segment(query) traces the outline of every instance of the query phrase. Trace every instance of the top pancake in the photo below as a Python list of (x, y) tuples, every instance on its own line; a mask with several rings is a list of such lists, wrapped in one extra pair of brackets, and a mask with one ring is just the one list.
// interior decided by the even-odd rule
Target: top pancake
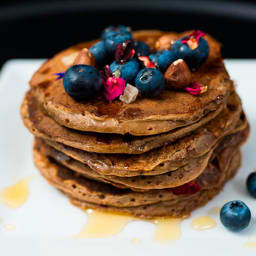
[[(134, 103), (126, 104), (120, 101), (107, 102), (103, 97), (83, 102), (78, 102), (72, 99), (65, 91), (61, 80), (56, 80), (55, 73), (67, 70), (72, 63), (68, 65), (66, 61), (68, 57), (72, 56), (84, 47), (88, 48), (93, 45), (96, 41), (82, 43), (63, 51), (42, 65), (32, 78), (30, 82), (31, 87), (35, 88), (35, 95), (48, 115), (62, 125), (73, 129), (92, 132), (124, 134), (128, 133), (135, 136), (152, 135), (167, 132), (179, 127), (183, 127), (198, 121), (208, 113), (217, 109), (219, 105), (226, 101), (227, 97), (233, 89), (233, 83), (229, 78), (223, 63), (220, 52), (220, 44), (209, 36), (204, 36), (210, 47), (210, 52), (207, 61), (195, 72), (193, 72), (193, 80), (208, 86), (207, 92), (198, 96), (193, 96), (185, 92), (165, 89), (163, 93), (157, 98), (150, 99), (146, 98), (138, 98)], [(134, 39), (147, 42), (153, 48), (156, 41), (165, 32), (157, 31), (137, 31), (133, 33)], [(184, 36), (186, 33), (181, 34), (176, 34), (178, 38)]]

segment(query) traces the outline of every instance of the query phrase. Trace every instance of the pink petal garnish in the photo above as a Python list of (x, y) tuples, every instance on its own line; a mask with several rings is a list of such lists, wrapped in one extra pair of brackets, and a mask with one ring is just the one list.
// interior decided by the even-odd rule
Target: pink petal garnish
[(139, 56), (138, 59), (143, 62), (144, 66), (147, 68), (156, 68), (156, 67), (155, 63), (150, 60), (148, 56)]
[(207, 91), (207, 86), (203, 86), (198, 83), (199, 82), (193, 81), (195, 82), (192, 82), (191, 86), (185, 88), (185, 89), (189, 94), (194, 95), (198, 95), (203, 93)]
[(112, 73), (111, 73), (109, 65), (106, 65), (103, 70), (100, 71), (102, 78), (104, 86), (105, 85), (108, 78), (111, 77), (112, 77)]
[(195, 194), (193, 193), (195, 193), (199, 191), (200, 191), (201, 187), (200, 185), (193, 181), (191, 181), (183, 185), (176, 187), (168, 189), (171, 192), (176, 195)]
[(187, 44), (192, 50), (196, 49), (198, 47), (198, 43), (199, 39), (205, 35), (205, 33), (199, 30), (197, 30), (195, 31), (181, 40), (181, 41), (183, 44)]
[(104, 85), (104, 89), (105, 89), (104, 93), (105, 97), (108, 101), (111, 101), (118, 97), (123, 93), (125, 89), (126, 81), (122, 78), (113, 77), (109, 77)]

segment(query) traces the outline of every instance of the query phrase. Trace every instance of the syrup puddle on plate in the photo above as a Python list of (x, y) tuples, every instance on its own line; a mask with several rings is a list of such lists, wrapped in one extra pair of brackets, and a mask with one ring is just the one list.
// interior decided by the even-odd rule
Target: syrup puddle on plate
[(248, 243), (247, 241), (244, 245), (245, 248), (256, 248), (256, 237), (254, 236), (252, 237), (250, 237)]
[(214, 207), (209, 210), (209, 214), (215, 215), (220, 213), (221, 209), (222, 208), (215, 206), (217, 207)]
[(8, 187), (4, 188), (0, 191), (0, 202), (11, 208), (17, 208), (21, 206), (27, 201), (29, 194), (29, 184), (32, 179), (32, 177), (28, 177), (21, 180), (15, 184)]
[[(74, 236), (76, 238), (103, 238), (108, 237), (119, 234), (125, 227), (129, 222), (136, 220), (143, 220), (143, 219), (136, 218), (126, 215), (121, 215), (114, 213), (107, 213), (94, 210), (87, 211), (88, 217), (86, 224), (82, 230), (79, 234)], [(169, 242), (174, 241), (179, 239), (181, 235), (181, 231), (180, 226), (182, 218), (159, 218), (152, 221), (148, 220), (144, 220), (145, 221), (153, 223), (156, 225), (155, 231), (153, 239), (158, 242)], [(140, 238), (132, 238), (131, 242), (135, 244), (140, 242)]]
[(155, 234), (154, 232), (153, 240), (157, 241), (162, 243), (162, 242), (166, 243), (167, 242), (171, 242), (179, 239), (181, 235), (181, 230), (180, 226), (182, 218), (160, 218), (158, 220), (157, 218), (154, 222), (156, 225)]
[(14, 231), (15, 229), (15, 225), (11, 224), (5, 224), (3, 225), (4, 231), (11, 232), (9, 231)]
[(250, 242), (246, 242), (244, 245), (244, 247), (249, 248), (256, 248), (256, 241), (248, 241)]
[(211, 229), (216, 227), (216, 225), (217, 225), (215, 220), (209, 216), (202, 216), (197, 218), (196, 217), (193, 221), (192, 219), (191, 225), (194, 229), (202, 231), (202, 230), (206, 230)]
[(106, 213), (98, 211), (88, 211), (88, 218), (86, 223), (84, 227), (81, 232), (77, 235), (74, 237), (79, 238), (102, 238), (112, 236), (118, 234), (123, 230), (127, 223), (129, 223), (133, 218), (125, 215), (121, 215), (110, 213)]
[(141, 239), (137, 237), (135, 237), (131, 239), (131, 242), (134, 244), (139, 244), (141, 241)]

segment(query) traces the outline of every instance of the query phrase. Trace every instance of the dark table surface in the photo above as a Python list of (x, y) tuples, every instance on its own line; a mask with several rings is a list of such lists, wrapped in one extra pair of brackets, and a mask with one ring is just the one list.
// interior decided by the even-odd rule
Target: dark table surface
[(3, 0), (0, 4), (0, 65), (10, 58), (46, 58), (51, 56), (58, 51), (78, 42), (97, 38), (101, 30), (110, 24), (125, 24), (130, 26), (134, 29), (145, 29), (150, 28), (156, 29), (181, 31), (189, 29), (200, 29), (214, 36), (224, 44), (223, 53), (224, 57), (233, 58), (256, 58), (256, 50), (254, 38), (256, 23), (256, 3), (253, 1), (206, 1), (178, 0), (180, 1), (160, 0), (156, 1), (146, 0), (139, 0), (113, 1), (108, 0), (78, 1), (71, 1), (67, 0), (57, 1), (23, 1)]

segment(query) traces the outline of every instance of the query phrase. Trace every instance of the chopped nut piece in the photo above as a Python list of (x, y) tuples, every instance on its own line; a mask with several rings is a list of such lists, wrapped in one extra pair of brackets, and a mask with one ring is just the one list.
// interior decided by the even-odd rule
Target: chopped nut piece
[(137, 97), (139, 92), (137, 88), (128, 83), (127, 83), (126, 87), (124, 91), (123, 95), (120, 95), (119, 99), (123, 102), (127, 104), (131, 103), (135, 101)]
[(201, 89), (200, 94), (202, 94), (206, 92), (207, 92), (208, 88), (208, 86), (201, 86)]
[(167, 34), (162, 36), (156, 41), (155, 46), (155, 48), (158, 50), (168, 50), (166, 49), (170, 50), (172, 47), (172, 46), (178, 38), (176, 35), (171, 34)]
[(164, 77), (166, 81), (166, 85), (170, 87), (179, 89), (184, 88), (191, 83), (192, 75), (190, 70), (185, 61), (181, 59), (178, 59), (169, 66), (164, 75)]
[(61, 59), (63, 63), (63, 64), (67, 66), (72, 65), (78, 54), (78, 52), (74, 52), (76, 53), (73, 53), (69, 55), (62, 57), (62, 59)]
[(75, 59), (73, 65), (77, 65), (81, 64), (84, 65), (95, 66), (95, 59), (93, 55), (87, 48), (83, 48), (79, 53)]

